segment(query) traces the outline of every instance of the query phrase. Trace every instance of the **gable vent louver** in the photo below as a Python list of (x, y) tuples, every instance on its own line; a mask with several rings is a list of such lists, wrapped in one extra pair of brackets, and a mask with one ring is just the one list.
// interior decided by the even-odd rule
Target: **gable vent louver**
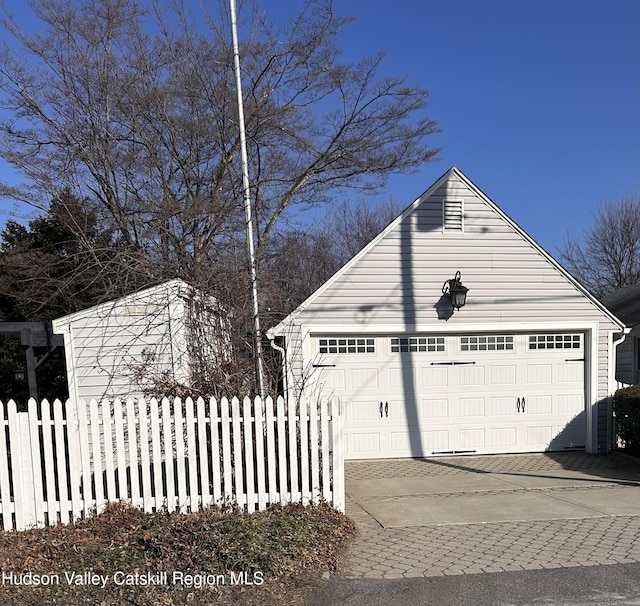
[(443, 231), (448, 232), (463, 232), (463, 200), (443, 200)]

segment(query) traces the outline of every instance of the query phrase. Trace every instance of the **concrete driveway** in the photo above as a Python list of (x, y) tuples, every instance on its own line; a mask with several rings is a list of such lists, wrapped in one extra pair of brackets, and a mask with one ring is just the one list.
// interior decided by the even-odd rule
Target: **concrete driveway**
[(619, 515), (640, 515), (640, 470), (633, 460), (619, 455), (562, 454), (467, 457), (439, 459), (346, 462), (346, 491), (353, 504), (363, 509), (384, 528), (416, 527), (437, 524), (464, 524), (509, 521), (565, 519)]
[(443, 458), (439, 459), (350, 461), (345, 464), (347, 503), (347, 514), (355, 520), (360, 532), (346, 562), (342, 575), (348, 578), (398, 578), (495, 572), (636, 562), (640, 562), (640, 467), (637, 461), (622, 454), (590, 455), (583, 453), (546, 454)]

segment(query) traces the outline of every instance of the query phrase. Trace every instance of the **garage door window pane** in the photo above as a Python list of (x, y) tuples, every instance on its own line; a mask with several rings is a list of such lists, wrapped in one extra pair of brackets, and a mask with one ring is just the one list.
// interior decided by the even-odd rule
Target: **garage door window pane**
[(460, 338), (460, 345), (461, 351), (486, 351), (509, 350), (513, 350), (514, 346), (514, 341), (513, 336), (507, 335), (487, 335), (483, 336), (466, 336)]
[(441, 352), (445, 351), (444, 337), (391, 337), (391, 352), (394, 353), (419, 352)]
[(540, 334), (538, 335), (529, 335), (529, 350), (558, 349), (579, 349), (581, 346), (581, 334)]
[(319, 353), (324, 354), (341, 354), (364, 353), (375, 353), (375, 340), (372, 338), (320, 338), (318, 342)]

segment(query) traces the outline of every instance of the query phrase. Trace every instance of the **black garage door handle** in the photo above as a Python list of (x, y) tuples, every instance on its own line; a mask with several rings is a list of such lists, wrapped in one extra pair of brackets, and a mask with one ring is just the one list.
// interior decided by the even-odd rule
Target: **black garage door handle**
[(525, 399), (523, 396), (522, 398), (518, 397), (516, 402), (517, 410), (518, 413), (523, 412), (524, 414), (525, 410)]
[(474, 361), (447, 361), (445, 362), (431, 362), (431, 365), (473, 365), (477, 363)]

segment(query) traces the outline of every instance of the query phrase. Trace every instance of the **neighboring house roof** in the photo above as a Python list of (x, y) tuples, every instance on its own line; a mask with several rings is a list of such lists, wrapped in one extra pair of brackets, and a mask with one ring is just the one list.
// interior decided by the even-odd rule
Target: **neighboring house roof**
[(602, 299), (602, 303), (614, 314), (622, 320), (627, 326), (634, 327), (640, 325), (640, 283), (633, 285), (624, 287), (607, 296)]
[(277, 335), (283, 334), (289, 324), (293, 322), (309, 308), (335, 284), (342, 280), (352, 267), (360, 263), (369, 253), (375, 247), (395, 230), (400, 233), (406, 218), (417, 210), (424, 201), (433, 195), (449, 181), (458, 180), (479, 198), (534, 250), (542, 256), (551, 266), (580, 292), (584, 297), (588, 301), (622, 330), (625, 328), (623, 322), (619, 319), (599, 301), (548, 253), (539, 245), (492, 201), (469, 179), (457, 167), (452, 167), (447, 171), (379, 234), (344, 266), (281, 322), (266, 333), (272, 338)]

